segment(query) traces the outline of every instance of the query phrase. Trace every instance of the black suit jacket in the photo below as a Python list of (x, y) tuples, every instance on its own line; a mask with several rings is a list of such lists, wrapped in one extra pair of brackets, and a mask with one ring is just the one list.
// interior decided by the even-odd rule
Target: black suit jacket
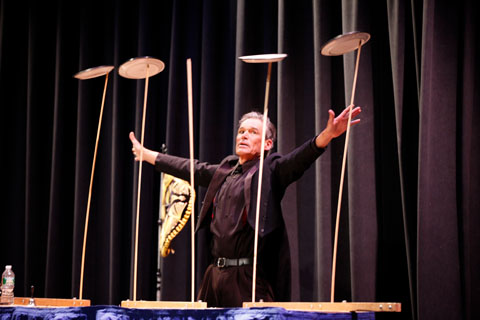
[[(299, 179), (303, 174), (325, 150), (315, 146), (315, 139), (311, 139), (284, 156), (274, 153), (266, 157), (264, 161), (259, 222), (259, 234), (260, 238), (258, 264), (261, 270), (267, 275), (274, 290), (276, 301), (288, 301), (290, 296), (290, 258), (288, 241), (282, 214), (281, 201), (285, 193), (286, 188), (293, 182)], [(220, 163), (214, 165), (203, 162), (195, 161), (194, 183), (208, 188), (198, 217), (197, 230), (204, 227), (208, 227), (211, 221), (211, 213), (214, 197), (227, 176), (232, 169), (231, 162), (237, 160), (238, 156), (229, 156)], [(155, 166), (157, 170), (173, 175), (185, 180), (190, 181), (190, 160), (165, 154), (159, 154), (156, 160)], [(250, 226), (255, 227), (256, 202), (258, 189), (258, 162), (248, 173), (245, 182), (245, 199), (248, 210), (247, 215)]]

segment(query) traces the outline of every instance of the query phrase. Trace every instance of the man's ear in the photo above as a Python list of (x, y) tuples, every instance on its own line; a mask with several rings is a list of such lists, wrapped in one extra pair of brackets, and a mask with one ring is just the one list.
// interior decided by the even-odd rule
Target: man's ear
[(265, 151), (268, 151), (272, 149), (273, 147), (273, 143), (272, 139), (266, 139), (265, 142), (265, 146), (264, 146)]

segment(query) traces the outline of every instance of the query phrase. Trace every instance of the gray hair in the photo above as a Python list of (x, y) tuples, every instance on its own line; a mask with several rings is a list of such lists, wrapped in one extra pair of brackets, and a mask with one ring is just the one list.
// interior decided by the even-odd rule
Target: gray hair
[[(271, 139), (273, 143), (274, 142), (276, 141), (276, 129), (275, 127), (268, 117), (267, 116), (266, 127), (266, 133), (265, 135), (266, 139)], [(251, 112), (244, 114), (239, 121), (239, 126), (245, 121), (249, 119), (258, 119), (263, 122), (263, 114), (256, 111), (251, 111)]]

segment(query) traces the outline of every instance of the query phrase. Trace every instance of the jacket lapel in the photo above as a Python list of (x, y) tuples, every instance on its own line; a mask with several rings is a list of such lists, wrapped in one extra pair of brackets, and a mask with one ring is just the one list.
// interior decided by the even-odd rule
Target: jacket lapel
[(232, 170), (232, 168), (229, 162), (233, 157), (228, 157), (221, 163), (219, 167), (216, 171), (210, 183), (203, 201), (197, 225), (196, 230), (197, 231), (209, 222), (211, 218), (207, 217), (213, 202), (213, 200), (218, 190), (228, 175)]

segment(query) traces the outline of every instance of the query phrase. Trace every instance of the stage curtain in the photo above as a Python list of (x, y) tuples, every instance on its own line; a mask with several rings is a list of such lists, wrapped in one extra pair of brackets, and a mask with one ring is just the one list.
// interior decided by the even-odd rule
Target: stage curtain
[[(0, 120), (2, 124), (0, 238), (0, 269), (10, 263), (16, 275), (16, 296), (29, 296), (32, 284), (38, 297), (79, 298), (80, 271), (88, 194), (105, 77), (81, 81), (73, 77), (79, 71), (103, 65), (115, 66), (108, 79), (93, 182), (85, 263), (83, 297), (95, 304), (115, 304), (133, 297), (135, 228), (139, 166), (133, 160), (128, 133), (133, 130), (140, 140), (146, 82), (119, 76), (119, 67), (132, 58), (150, 56), (164, 61), (166, 70), (149, 78), (144, 146), (159, 151), (164, 143), (169, 154), (189, 157), (186, 73), (186, 58), (192, 58), (195, 158), (215, 164), (234, 151), (236, 127), (241, 115), (250, 110), (263, 111), (267, 65), (242, 63), (239, 56), (266, 53), (287, 53), (287, 59), (273, 65), (268, 114), (279, 131), (275, 150), (284, 154), (322, 131), (327, 122), (329, 108), (337, 114), (351, 102), (357, 55), (360, 51), (354, 103), (362, 107), (361, 122), (351, 130), (341, 204), (334, 301), (390, 301), (402, 303), (401, 319), (455, 318), (476, 319), (480, 314), (474, 307), (480, 303), (480, 237), (476, 229), (480, 224), (480, 164), (479, 65), (479, 24), (472, 0), (449, 2), (437, 0), (385, 1), (202, 0), (80, 1), (0, 1)], [(330, 301), (333, 248), (345, 135), (333, 140), (319, 160), (287, 191), (282, 204), (290, 242), (292, 301)], [(146, 163), (142, 170), (136, 299), (157, 300), (158, 220), (161, 175)], [(190, 223), (171, 244), (177, 253), (161, 260), (161, 298), (165, 300), (190, 300)], [(340, 56), (323, 56), (320, 48), (332, 38), (353, 31), (367, 31), (372, 37), (360, 50)], [(196, 290), (208, 263), (208, 241), (203, 230), (196, 235)], [(206, 189), (197, 187), (197, 214)]]

